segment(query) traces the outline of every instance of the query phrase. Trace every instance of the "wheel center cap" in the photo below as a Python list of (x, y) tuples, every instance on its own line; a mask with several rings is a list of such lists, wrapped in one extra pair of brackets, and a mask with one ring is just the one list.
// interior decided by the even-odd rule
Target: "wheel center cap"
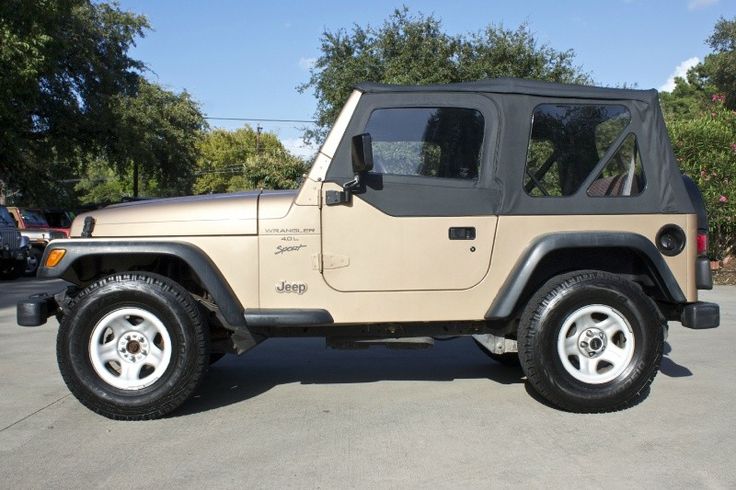
[(139, 332), (130, 331), (122, 335), (118, 342), (118, 351), (121, 358), (129, 362), (139, 362), (147, 357), (149, 350), (149, 343), (146, 337)]
[(597, 357), (605, 350), (607, 343), (607, 338), (604, 332), (598, 328), (592, 327), (583, 331), (578, 338), (578, 347), (582, 355), (591, 358)]

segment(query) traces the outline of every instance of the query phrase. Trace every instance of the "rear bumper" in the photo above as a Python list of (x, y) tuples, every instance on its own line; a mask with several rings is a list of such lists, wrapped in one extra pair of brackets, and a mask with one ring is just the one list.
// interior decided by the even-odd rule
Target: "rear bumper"
[(719, 327), (720, 321), (720, 310), (718, 304), (706, 302), (697, 302), (687, 304), (683, 307), (680, 318), (681, 323), (685, 327), (695, 329), (706, 329)]

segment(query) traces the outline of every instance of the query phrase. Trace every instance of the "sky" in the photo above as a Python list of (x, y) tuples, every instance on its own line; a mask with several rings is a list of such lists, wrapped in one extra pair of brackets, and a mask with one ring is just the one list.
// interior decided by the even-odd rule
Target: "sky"
[[(599, 85), (619, 86), (624, 84), (641, 88), (671, 89), (675, 74), (683, 74), (710, 51), (705, 42), (719, 17), (736, 18), (736, 0), (483, 0), (371, 1), (362, 3), (331, 0), (317, 2), (285, 0), (258, 1), (244, 0), (119, 0), (120, 8), (148, 16), (152, 28), (130, 53), (147, 64), (149, 77), (171, 90), (186, 90), (199, 102), (204, 113), (212, 117), (312, 120), (317, 101), (311, 91), (300, 94), (295, 88), (308, 80), (311, 63), (320, 55), (320, 39), (324, 31), (349, 30), (354, 24), (379, 26), (396, 8), (406, 5), (414, 13), (432, 14), (441, 21), (448, 34), (475, 33), (491, 23), (513, 29), (526, 22), (538, 41), (559, 50), (573, 49), (576, 54), (575, 63), (588, 72)], [(313, 149), (304, 147), (300, 138), (306, 123), (252, 123), (277, 134), (291, 151), (304, 156), (313, 154)], [(211, 127), (235, 129), (245, 122), (209, 120)]]

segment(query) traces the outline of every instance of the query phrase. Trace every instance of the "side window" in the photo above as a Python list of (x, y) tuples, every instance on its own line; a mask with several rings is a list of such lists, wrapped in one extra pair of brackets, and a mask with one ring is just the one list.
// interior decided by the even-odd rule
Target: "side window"
[(612, 144), (629, 124), (631, 115), (626, 107), (618, 105), (570, 104), (543, 104), (536, 107), (533, 114), (531, 135), (528, 147), (525, 172), (524, 189), (529, 195), (536, 197), (547, 197), (568, 196), (577, 192), (582, 184)]
[(642, 192), (646, 184), (635, 134), (629, 134), (595, 180), (586, 191), (590, 197), (605, 197), (636, 196)]
[(373, 111), (364, 131), (371, 134), (373, 144), (374, 172), (386, 174), (474, 180), (478, 178), (484, 130), (484, 119), (481, 113), (473, 109), (440, 107), (442, 108), (396, 108), (378, 109)]

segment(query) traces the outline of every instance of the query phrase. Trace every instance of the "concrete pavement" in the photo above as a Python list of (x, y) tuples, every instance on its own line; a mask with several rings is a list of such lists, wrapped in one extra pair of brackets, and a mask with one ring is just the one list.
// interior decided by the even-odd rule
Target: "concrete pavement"
[(71, 397), (59, 376), (54, 353), (56, 321), (39, 328), (24, 329), (15, 325), (15, 310), (7, 305), (17, 289), (33, 290), (38, 284), (0, 282), (0, 481), (5, 488), (74, 487), (115, 487), (376, 488), (436, 487), (445, 488), (533, 487), (684, 488), (695, 487), (736, 488), (736, 366), (736, 287), (719, 287), (700, 298), (721, 303), (722, 326), (711, 331), (691, 331), (672, 323), (668, 343), (671, 347), (648, 397), (632, 408), (614, 414), (584, 415), (565, 413), (546, 406), (527, 391), (520, 371), (493, 363), (466, 338), (440, 343), (427, 351), (391, 351), (380, 347), (358, 352), (326, 350), (322, 339), (269, 340), (241, 358), (229, 356), (213, 366), (197, 395), (168, 419), (144, 422), (114, 422), (93, 414)]

